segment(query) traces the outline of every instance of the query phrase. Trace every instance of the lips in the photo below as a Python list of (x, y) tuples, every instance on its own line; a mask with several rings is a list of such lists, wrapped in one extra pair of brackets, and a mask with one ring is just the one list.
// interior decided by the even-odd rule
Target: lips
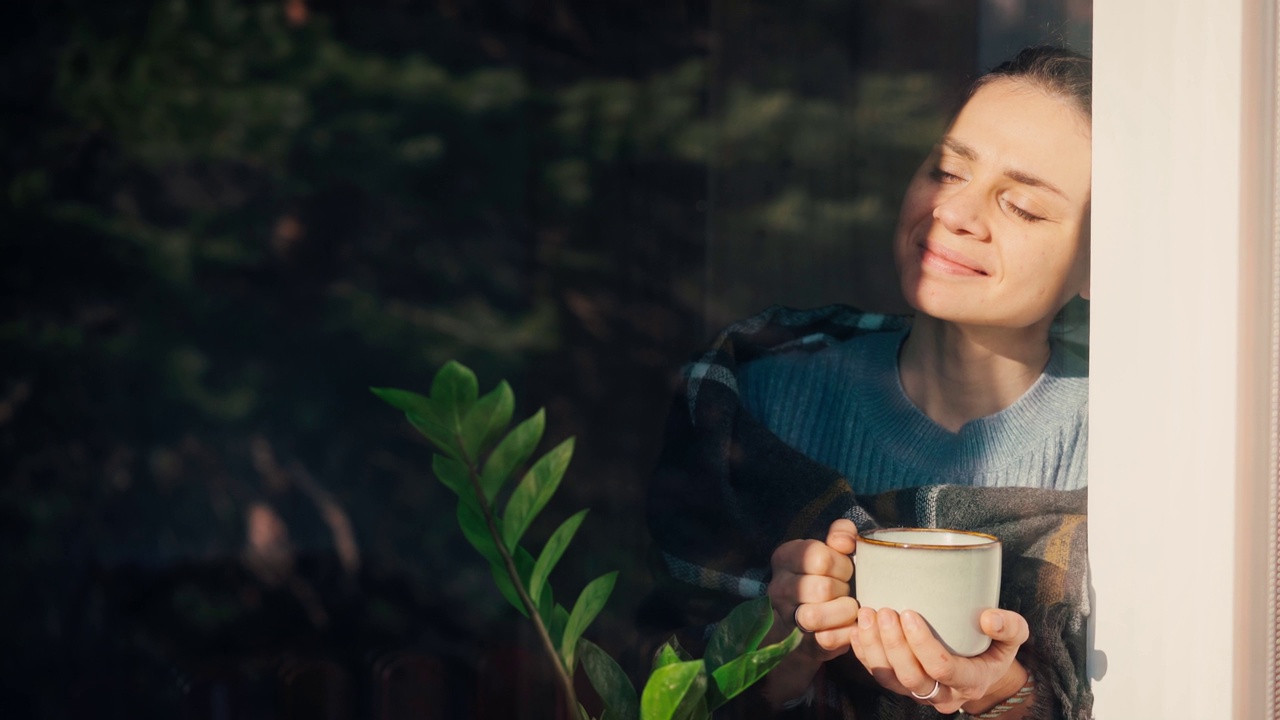
[(928, 267), (947, 274), (963, 276), (988, 276), (989, 274), (979, 262), (963, 254), (940, 245), (926, 242), (919, 245), (922, 264)]

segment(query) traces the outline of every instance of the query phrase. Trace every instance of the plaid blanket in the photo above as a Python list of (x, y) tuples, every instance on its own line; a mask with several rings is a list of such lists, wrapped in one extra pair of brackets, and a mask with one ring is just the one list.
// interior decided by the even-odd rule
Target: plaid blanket
[[(771, 551), (787, 539), (824, 537), (829, 523), (844, 516), (863, 529), (891, 526), (949, 527), (990, 533), (1002, 539), (1004, 559), (1001, 606), (1020, 613), (1030, 622), (1031, 638), (1018, 655), (1039, 682), (1036, 717), (1087, 720), (1093, 700), (1086, 676), (1084, 626), (1088, 612), (1086, 537), (1086, 490), (1070, 491), (937, 485), (855, 497), (846, 478), (786, 445), (739, 406), (734, 368), (766, 353), (820, 348), (863, 333), (902, 329), (907, 318), (862, 313), (842, 305), (804, 311), (775, 307), (722, 331), (711, 349), (686, 367), (668, 422), (665, 446), (650, 487), (647, 511), (651, 532), (678, 597), (667, 601), (680, 610), (680, 622), (690, 627), (715, 622), (737, 603), (766, 592)], [(825, 666), (812, 716), (911, 720), (940, 717), (934, 709), (879, 689), (850, 652)]]

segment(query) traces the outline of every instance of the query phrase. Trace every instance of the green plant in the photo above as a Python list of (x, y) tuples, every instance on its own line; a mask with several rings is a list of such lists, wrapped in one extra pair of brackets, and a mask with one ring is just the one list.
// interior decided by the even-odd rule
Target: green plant
[(766, 597), (742, 603), (715, 627), (703, 659), (694, 659), (672, 638), (657, 652), (651, 674), (639, 696), (619, 664), (582, 634), (603, 608), (613, 588), (618, 572), (608, 573), (588, 583), (570, 610), (555, 601), (549, 577), (587, 515), (585, 508), (562, 521), (536, 556), (520, 544), (527, 529), (557, 490), (573, 455), (573, 438), (564, 441), (528, 465), (519, 483), (511, 490), (500, 515), (495, 508), (506, 484), (528, 463), (544, 432), (545, 415), (542, 409), (509, 430), (514, 410), (514, 393), (505, 381), (481, 397), (474, 372), (453, 360), (436, 373), (429, 397), (399, 389), (373, 388), (375, 395), (404, 412), (409, 422), (439, 450), (432, 462), (436, 477), (458, 496), (457, 519), (465, 538), (490, 563), (499, 592), (534, 624), (541, 644), (554, 667), (570, 716), (588, 720), (592, 717), (576, 699), (572, 677), (580, 664), (606, 705), (600, 720), (677, 720), (709, 718), (712, 711), (766, 675), (801, 641), (797, 630), (780, 643), (760, 647), (774, 617)]

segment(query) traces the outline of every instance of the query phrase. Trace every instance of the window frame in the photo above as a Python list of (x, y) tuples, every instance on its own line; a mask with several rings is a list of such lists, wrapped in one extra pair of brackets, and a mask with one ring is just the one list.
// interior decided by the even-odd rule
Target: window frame
[(1276, 710), (1276, 228), (1275, 0), (1137, 0), (1095, 4), (1094, 178), (1091, 339), (1090, 538), (1094, 606), (1089, 663), (1096, 696), (1095, 717), (1106, 720), (1129, 717), (1274, 717)]

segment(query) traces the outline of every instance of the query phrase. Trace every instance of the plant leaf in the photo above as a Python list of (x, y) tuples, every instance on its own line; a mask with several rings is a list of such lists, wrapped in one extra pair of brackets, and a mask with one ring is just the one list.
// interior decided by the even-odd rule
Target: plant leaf
[(431, 404), (438, 418), (450, 432), (456, 433), (461, 431), (462, 419), (475, 403), (478, 396), (478, 383), (474, 372), (457, 361), (450, 360), (438, 371), (433, 380), (431, 392)]
[(694, 656), (680, 644), (680, 639), (675, 635), (671, 635), (654, 654), (653, 658), (654, 664), (654, 670), (658, 670), (659, 660), (662, 665), (672, 664), (670, 662), (683, 662), (689, 660), (694, 660)]
[(639, 698), (629, 678), (614, 659), (589, 640), (581, 638), (578, 645), (578, 653), (583, 668), (592, 685), (607, 707), (604, 716), (618, 720), (639, 720)]
[(460, 498), (457, 508), (457, 519), (464, 536), (473, 547), (488, 561), (492, 564), (503, 566), (502, 558), (481, 512), (474, 502), (470, 503)]
[(773, 624), (773, 612), (768, 596), (763, 596), (738, 604), (717, 626), (708, 643), (705, 656), (708, 671), (714, 674), (715, 670), (729, 661), (757, 648)]
[(458, 436), (434, 420), (412, 413), (406, 413), (406, 418), (410, 424), (432, 443), (440, 451), (453, 458), (460, 459), (464, 456), (458, 440)]
[(530, 617), (504, 565), (491, 563), (490, 569), (499, 591), (505, 599), (525, 617)]
[(432, 461), (432, 469), (438, 480), (456, 494), (460, 500), (474, 507), (479, 511), (479, 503), (470, 478), (470, 470), (468, 466), (458, 459), (435, 454)]
[(573, 453), (574, 440), (570, 437), (537, 460), (525, 475), (507, 503), (504, 518), (503, 538), (509, 548), (515, 546), (539, 512), (543, 509), (557, 489), (566, 471)]
[[(550, 627), (556, 605), (550, 584), (543, 586), (538, 594), (531, 594), (537, 608), (539, 617), (541, 617), (545, 626)], [(552, 636), (552, 643), (554, 647), (559, 647), (559, 638)]]
[(481, 475), (481, 484), (490, 502), (518, 467), (528, 460), (541, 439), (545, 425), (545, 410), (539, 409), (534, 415), (519, 424), (498, 444), (485, 463)]
[(462, 443), (466, 457), (478, 460), (482, 453), (488, 450), (510, 423), (514, 408), (514, 397), (510, 386), (503, 380), (495, 389), (477, 400), (462, 419), (461, 430)]
[(497, 588), (504, 598), (523, 615), (528, 617), (528, 613), (516, 590), (512, 580), (506, 570), (505, 565), (480, 511), (474, 504), (460, 500), (457, 507), (457, 517), (459, 526), (468, 542), (488, 561)]
[(533, 568), (529, 583), (530, 595), (537, 598), (550, 573), (567, 548), (589, 510), (584, 509), (564, 521), (551, 536), (543, 548)]
[(430, 399), (414, 392), (392, 388), (379, 388), (373, 387), (369, 389), (381, 399), (396, 408), (404, 412), (411, 425), (441, 450), (452, 456), (458, 456), (456, 437), (440, 419)]
[(798, 629), (793, 629), (792, 633), (782, 641), (747, 653), (740, 657), (730, 660), (712, 673), (712, 680), (707, 692), (707, 702), (710, 710), (714, 710), (745, 690), (767, 674), (793, 650), (801, 643), (802, 635)]
[(370, 387), (371, 391), (381, 399), (396, 408), (404, 412), (425, 416), (435, 415), (428, 398), (417, 393), (401, 389), (391, 388)]
[(546, 623), (554, 605), (554, 602), (550, 585), (544, 585), (540, 593), (536, 594), (529, 591), (529, 580), (536, 562), (531, 554), (522, 546), (517, 546), (510, 551), (521, 586), (525, 588), (533, 602), (539, 617), (540, 615)]
[(672, 636), (669, 640), (660, 647), (655, 653), (651, 672), (663, 666), (693, 659), (679, 644), (675, 636)]
[(704, 698), (708, 683), (703, 660), (693, 660), (664, 666), (653, 672), (646, 683), (641, 696), (640, 711), (642, 720), (684, 720), (690, 717)]
[(561, 656), (565, 661), (565, 667), (571, 674), (574, 667), (574, 653), (579, 639), (587, 627), (595, 618), (607, 602), (615, 584), (618, 572), (614, 571), (597, 578), (589, 583), (581, 592), (569, 616), (560, 644)]
[(557, 648), (561, 647), (561, 642), (569, 617), (569, 613), (561, 604), (554, 604), (550, 620), (547, 624), (547, 628), (553, 644)]

